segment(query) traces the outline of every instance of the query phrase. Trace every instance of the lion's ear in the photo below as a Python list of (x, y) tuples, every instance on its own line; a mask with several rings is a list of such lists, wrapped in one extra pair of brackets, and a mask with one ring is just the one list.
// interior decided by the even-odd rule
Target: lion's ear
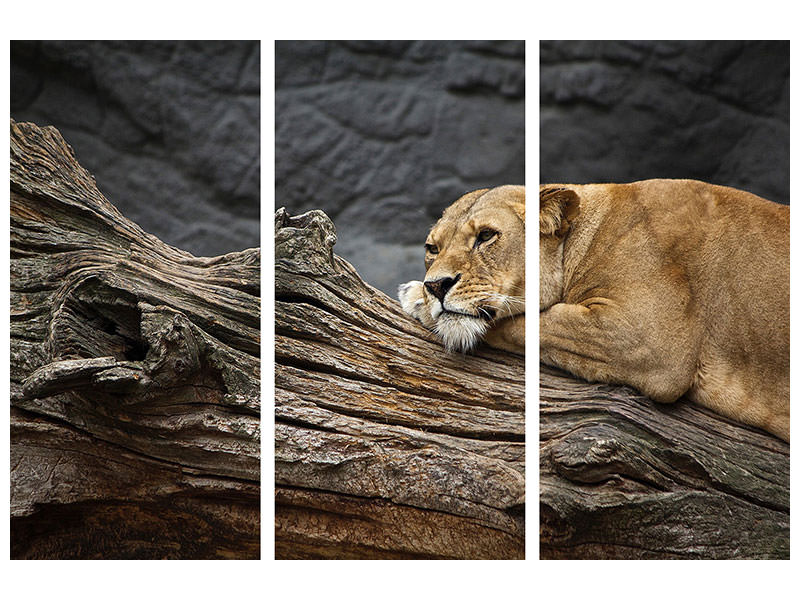
[(577, 194), (572, 190), (560, 187), (540, 186), (540, 234), (562, 236), (569, 230), (570, 224), (578, 214), (580, 210), (580, 200)]

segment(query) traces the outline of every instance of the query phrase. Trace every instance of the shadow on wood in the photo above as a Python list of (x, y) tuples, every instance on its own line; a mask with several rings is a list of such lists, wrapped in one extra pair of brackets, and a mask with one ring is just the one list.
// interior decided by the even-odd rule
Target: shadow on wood
[(766, 433), (728, 420), (684, 399), (672, 405), (657, 404), (628, 388), (585, 383), (563, 372), (540, 366), (540, 557), (545, 558), (637, 559), (644, 558), (789, 558), (789, 445)]
[(11, 558), (259, 558), (260, 387), (259, 249), (251, 249), (214, 258), (198, 258), (167, 245), (123, 217), (99, 192), (91, 175), (77, 164), (72, 151), (55, 129), (11, 121)]
[(524, 359), (484, 347), (473, 355), (447, 354), (430, 333), (402, 312), (399, 303), (363, 282), (349, 264), (332, 253), (336, 237), (332, 222), (319, 210), (292, 218), (282, 209), (275, 215), (276, 322), (275, 379), (276, 558), (489, 558), (518, 559), (524, 557)]

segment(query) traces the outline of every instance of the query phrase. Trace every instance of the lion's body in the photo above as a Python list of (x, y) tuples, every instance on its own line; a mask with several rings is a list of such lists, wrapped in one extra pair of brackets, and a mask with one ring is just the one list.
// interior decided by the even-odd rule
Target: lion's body
[(789, 208), (735, 189), (686, 180), (650, 180), (630, 184), (550, 185), (540, 187), (540, 357), (543, 362), (569, 371), (588, 380), (631, 385), (659, 402), (671, 402), (686, 394), (699, 403), (733, 419), (765, 429), (788, 441), (789, 431)]
[(482, 339), (491, 346), (517, 353), (524, 353), (525, 231), (525, 194), (523, 186), (502, 186), (488, 190), (477, 190), (463, 196), (446, 210), (431, 231), (426, 242), (426, 281), (412, 281), (400, 286), (399, 297), (404, 310), (436, 333), (449, 350), (469, 350)]

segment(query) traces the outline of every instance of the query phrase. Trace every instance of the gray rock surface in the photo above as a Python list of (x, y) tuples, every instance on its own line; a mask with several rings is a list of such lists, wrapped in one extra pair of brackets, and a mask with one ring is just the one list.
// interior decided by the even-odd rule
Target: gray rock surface
[(469, 190), (509, 183), (524, 184), (524, 42), (407, 41), (313, 42), (276, 42), (276, 207), (284, 206), (292, 215), (319, 207), (332, 217), (339, 235), (335, 251), (354, 265), (364, 279), (395, 298), (399, 283), (424, 276), (424, 238), (445, 207)]
[(80, 163), (95, 176), (101, 191), (123, 214), (163, 240), (197, 255), (215, 255), (259, 245), (260, 153), (260, 42), (170, 42), (16, 41), (11, 43), (11, 116), (17, 120), (56, 126), (73, 148)]
[(772, 41), (672, 41), (610, 42), (542, 41), (540, 47), (540, 182), (624, 182), (655, 177), (693, 178), (744, 189), (778, 202), (789, 203), (789, 42)]

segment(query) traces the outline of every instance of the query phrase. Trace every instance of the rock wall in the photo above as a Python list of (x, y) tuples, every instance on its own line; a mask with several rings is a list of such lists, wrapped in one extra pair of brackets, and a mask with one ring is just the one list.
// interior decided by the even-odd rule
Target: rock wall
[[(397, 283), (423, 276), (422, 243), (427, 231), (448, 204), (469, 188), (524, 182), (524, 42), (278, 42), (276, 43), (275, 204), (296, 212), (321, 207), (334, 218), (340, 233), (336, 251), (352, 262), (367, 280), (394, 296)], [(11, 117), (57, 126), (74, 148), (80, 161), (97, 177), (100, 189), (130, 218), (168, 242), (204, 256), (259, 245), (259, 42), (12, 42), (11, 43)], [(693, 177), (746, 189), (780, 202), (789, 202), (788, 42), (579, 42), (541, 42), (540, 111), (541, 181), (627, 181), (650, 177)]]
[(334, 250), (354, 265), (364, 279), (394, 297), (399, 283), (424, 276), (423, 245), (426, 234), (445, 207), (469, 190), (509, 183), (524, 183), (524, 42), (406, 41), (372, 42), (302, 42), (276, 42), (276, 138), (275, 143), (276, 203), (294, 214), (315, 208), (326, 210), (336, 224), (339, 240)]
[(32, 121), (41, 126), (54, 124), (73, 148), (81, 164), (96, 176), (99, 188), (123, 214), (163, 240), (197, 255), (215, 255), (259, 245), (260, 153), (260, 42), (154, 42), (16, 41), (11, 43), (11, 116), (18, 121)]
[(622, 182), (655, 177), (694, 178), (744, 189), (781, 203), (789, 203), (789, 43), (777, 41), (737, 41), (611, 42), (542, 41), (540, 45), (540, 182)]

